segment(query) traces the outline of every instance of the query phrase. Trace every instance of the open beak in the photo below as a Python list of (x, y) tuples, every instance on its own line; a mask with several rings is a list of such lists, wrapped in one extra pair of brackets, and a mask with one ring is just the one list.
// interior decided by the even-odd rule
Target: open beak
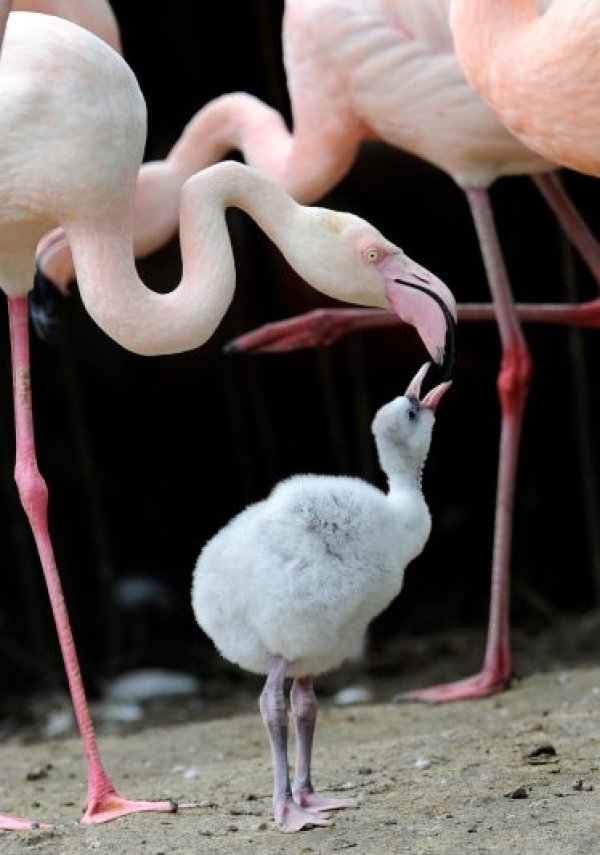
[(447, 381), (452, 375), (455, 357), (456, 321), (457, 316), (455, 300), (450, 290), (441, 280), (427, 270), (403, 255), (391, 255), (380, 268), (386, 280), (386, 295), (393, 309), (400, 319), (415, 327), (433, 360), (440, 369), (442, 379)]
[(446, 381), (439, 384), (432, 388), (421, 400), (421, 387), (424, 379), (430, 367), (430, 363), (425, 363), (419, 370), (415, 376), (411, 381), (405, 393), (405, 397), (412, 398), (420, 402), (421, 408), (429, 409), (434, 412), (444, 394), (451, 385), (451, 381)]

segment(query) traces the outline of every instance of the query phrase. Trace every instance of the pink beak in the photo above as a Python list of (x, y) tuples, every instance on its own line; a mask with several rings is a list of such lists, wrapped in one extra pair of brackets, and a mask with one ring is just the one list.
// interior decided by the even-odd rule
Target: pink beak
[(428, 409), (434, 411), (444, 394), (451, 385), (451, 381), (444, 382), (431, 389), (421, 400), (420, 396), (422, 383), (430, 367), (430, 363), (425, 363), (419, 370), (410, 383), (405, 393), (405, 397), (413, 398), (419, 401), (422, 408)]
[(456, 305), (453, 295), (446, 285), (437, 277), (401, 253), (389, 256), (381, 265), (379, 269), (385, 278), (386, 295), (393, 309), (400, 319), (415, 327), (433, 360), (441, 368), (442, 376), (448, 379), (452, 373), (455, 355)]

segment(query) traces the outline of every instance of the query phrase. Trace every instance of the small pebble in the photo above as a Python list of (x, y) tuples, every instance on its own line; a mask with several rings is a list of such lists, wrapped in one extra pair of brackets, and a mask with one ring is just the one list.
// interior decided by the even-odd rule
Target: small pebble
[(52, 768), (52, 764), (47, 764), (44, 766), (35, 768), (29, 771), (26, 775), (26, 780), (31, 781), (35, 781), (47, 778), (49, 772)]
[(524, 786), (519, 786), (513, 790), (508, 792), (504, 794), (506, 798), (517, 799), (524, 799), (528, 798), (528, 792)]
[(532, 745), (523, 752), (523, 758), (531, 765), (539, 765), (547, 763), (554, 763), (558, 762), (556, 749), (550, 742), (545, 742)]
[(332, 703), (336, 705), (343, 706), (358, 704), (370, 703), (374, 700), (374, 696), (372, 690), (364, 686), (350, 686), (340, 690), (332, 697)]
[(573, 784), (573, 789), (576, 791), (583, 791), (590, 792), (594, 789), (593, 785), (585, 782), (581, 779), (577, 779)]

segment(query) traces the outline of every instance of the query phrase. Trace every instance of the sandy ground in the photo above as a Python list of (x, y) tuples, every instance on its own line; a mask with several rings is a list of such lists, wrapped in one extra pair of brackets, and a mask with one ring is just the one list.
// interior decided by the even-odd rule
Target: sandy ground
[[(147, 727), (139, 732), (100, 738), (104, 762), (123, 795), (199, 802), (198, 807), (175, 814), (139, 814), (101, 826), (83, 827), (76, 821), (85, 796), (80, 744), (77, 739), (44, 740), (27, 744), (16, 734), (0, 746), (0, 808), (54, 822), (54, 828), (17, 834), (0, 832), (0, 851), (5, 855), (27, 852), (78, 855), (90, 852), (159, 855), (198, 853), (325, 853), (351, 849), (361, 853), (500, 853), (573, 855), (600, 851), (600, 667), (576, 667), (570, 663), (521, 678), (511, 690), (486, 700), (438, 707), (394, 704), (387, 701), (337, 708), (324, 699), (318, 722), (313, 777), (317, 791), (350, 795), (358, 801), (358, 808), (336, 813), (334, 828), (308, 830), (295, 835), (282, 835), (272, 826), (270, 759), (261, 721), (249, 697), (232, 716)], [(378, 683), (377, 697), (389, 698), (390, 683)], [(182, 705), (176, 718), (189, 717)]]

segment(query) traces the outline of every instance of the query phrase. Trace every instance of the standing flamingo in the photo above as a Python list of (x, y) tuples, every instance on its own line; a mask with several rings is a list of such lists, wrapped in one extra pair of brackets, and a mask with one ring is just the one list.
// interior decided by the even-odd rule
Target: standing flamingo
[(494, 112), (524, 145), (557, 163), (587, 174), (600, 176), (600, 141), (598, 135), (598, 123), (600, 116), (600, 97), (598, 90), (600, 31), (600, 0), (553, 0), (545, 13), (540, 15), (534, 0), (485, 0), (476, 4), (466, 0), (451, 0), (451, 24), (457, 56), (468, 80)]
[[(0, 68), (0, 191), (0, 285), (8, 300), (13, 373), (16, 441), (15, 481), (35, 539), (46, 582), (86, 758), (89, 795), (82, 823), (104, 822), (135, 811), (174, 810), (172, 802), (133, 801), (119, 795), (103, 767), (91, 721), (48, 529), (47, 509), (48, 491), (37, 467), (33, 429), (28, 338), (27, 295), (32, 283), (37, 242), (50, 228), (63, 227), (71, 247), (82, 300), (93, 319), (116, 341), (133, 352), (149, 355), (178, 352), (200, 346), (214, 332), (234, 295), (235, 267), (225, 219), (225, 209), (233, 205), (246, 211), (275, 243), (298, 274), (322, 292), (365, 305), (392, 306), (418, 329), (432, 356), (448, 372), (452, 361), (451, 343), (456, 305), (447, 287), (358, 217), (298, 205), (281, 187), (257, 171), (235, 163), (218, 165), (189, 180), (182, 189), (180, 212), (183, 276), (179, 287), (162, 296), (146, 288), (136, 272), (132, 243), (135, 187), (145, 145), (146, 113), (143, 97), (131, 69), (114, 50), (86, 30), (60, 18), (17, 11), (9, 17)], [(0, 829), (30, 828), (28, 820), (0, 815)]]

